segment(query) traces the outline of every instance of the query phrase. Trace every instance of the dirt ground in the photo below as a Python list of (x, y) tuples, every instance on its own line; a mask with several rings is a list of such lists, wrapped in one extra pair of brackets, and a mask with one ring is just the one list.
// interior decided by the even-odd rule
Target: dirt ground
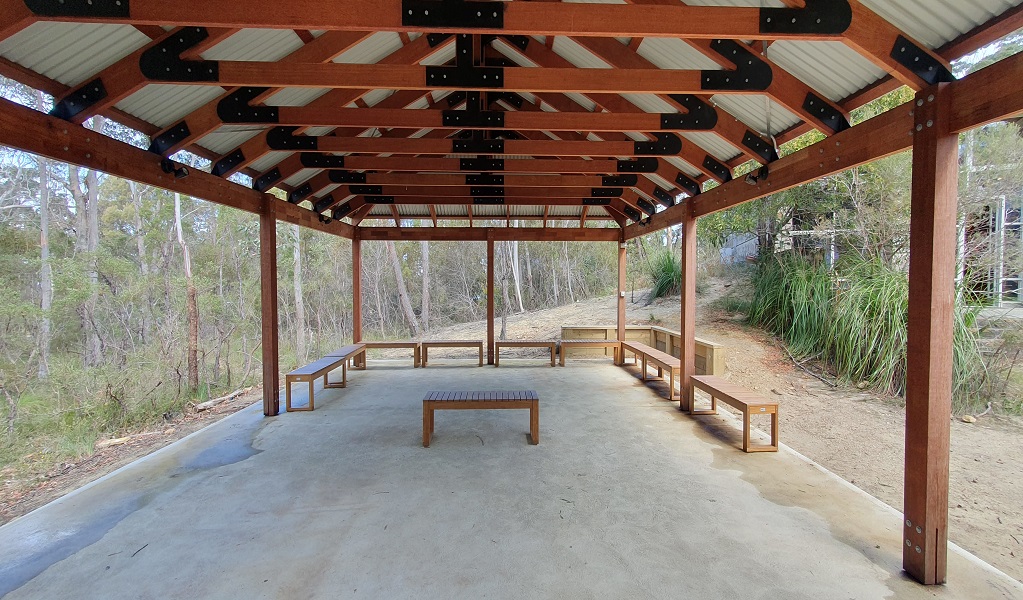
[[(743, 325), (740, 316), (727, 314), (714, 307), (713, 300), (728, 292), (729, 282), (714, 279), (700, 298), (697, 314), (697, 335), (727, 345), (727, 378), (781, 400), (781, 441), (888, 504), (901, 510), (904, 445), (904, 412), (900, 400), (845, 386), (833, 387), (797, 368), (777, 341), (761, 331)], [(950, 540), (1023, 582), (1023, 438), (1023, 418), (987, 414), (972, 424), (953, 419), (950, 494)], [(0, 524), (12, 519), (252, 403), (261, 398), (259, 388), (205, 413), (187, 415), (157, 431), (133, 438), (131, 442), (97, 451), (94, 455), (27, 479), (14, 480), (8, 472), (0, 471)], [(609, 297), (507, 318), (508, 339), (557, 338), (563, 325), (615, 323), (615, 298)], [(630, 325), (656, 325), (677, 330), (680, 320), (678, 299), (661, 299), (646, 307), (638, 291), (628, 304), (627, 314)], [(485, 323), (470, 323), (433, 331), (430, 338), (479, 339), (486, 337)], [(402, 350), (374, 350), (372, 357), (404, 358), (408, 353)], [(431, 357), (470, 355), (464, 349), (431, 352)], [(535, 350), (525, 349), (518, 354), (540, 356)]]

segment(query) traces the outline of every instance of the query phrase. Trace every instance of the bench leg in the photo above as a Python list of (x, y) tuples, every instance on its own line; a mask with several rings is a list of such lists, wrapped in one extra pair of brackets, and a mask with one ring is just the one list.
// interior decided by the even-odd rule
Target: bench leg
[(420, 368), (424, 368), (427, 366), (428, 350), (424, 345), (421, 349), (420, 358)]
[(751, 422), (749, 411), (743, 411), (742, 415), (743, 427), (742, 450), (745, 452), (749, 452), (750, 442), (750, 436)]
[(308, 410), (310, 411), (314, 410), (314, 392), (315, 380), (311, 379), (309, 382), (309, 395)]
[(771, 448), (775, 451), (777, 451), (779, 447), (779, 415), (777, 411), (771, 414)]
[[(480, 345), (479, 350), (479, 359), (478, 366), (482, 367), (484, 363), (483, 362), (483, 349), (482, 345)], [(498, 360), (497, 359), (496, 352), (495, 355), (495, 361)], [(495, 363), (495, 367), (496, 365), (496, 361)]]
[[(497, 348), (495, 348), (494, 359), (494, 364), (495, 368), (500, 366), (499, 365), (500, 355), (500, 350)], [(482, 363), (479, 365), (482, 366)]]
[(414, 350), (413, 356), (414, 360), (413, 367), (416, 368), (420, 367), (420, 349), (417, 345), (413, 350)]
[(565, 367), (565, 358), (566, 348), (562, 345), (559, 355), (559, 363), (561, 367)]
[(669, 401), (674, 401), (675, 387), (675, 370), (671, 368), (669, 376)]
[(660, 366), (658, 366), (657, 369), (657, 374), (658, 378), (663, 378), (663, 368)]
[(429, 447), (433, 428), (432, 421), (432, 409), (427, 402), (423, 402), (423, 447)]
[(641, 380), (646, 381), (647, 377), (647, 368), (648, 368), (646, 355), (644, 354), (642, 358), (641, 373)]
[(538, 401), (534, 400), (531, 404), (530, 409), (530, 427), (531, 443), (536, 446), (539, 442), (539, 410)]
[(292, 410), (291, 402), (292, 384), (291, 380), (286, 378), (286, 412), (291, 412)]
[(554, 345), (551, 345), (550, 347), (551, 367), (555, 367), (555, 355), (556, 349)]

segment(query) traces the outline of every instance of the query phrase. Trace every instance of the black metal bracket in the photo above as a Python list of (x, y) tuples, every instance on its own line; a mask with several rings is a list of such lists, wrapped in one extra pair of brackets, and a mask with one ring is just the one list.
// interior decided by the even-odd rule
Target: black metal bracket
[(240, 147), (215, 162), (211, 169), (211, 173), (219, 177), (225, 176), (230, 172), (234, 171), (237, 166), (245, 163), (245, 155)]
[(354, 195), (377, 196), (383, 195), (383, 186), (377, 185), (349, 185), (349, 192)]
[(486, 89), (498, 89), (504, 86), (504, 69), (500, 67), (475, 67), (427, 66), (426, 71), (426, 85), (432, 87)]
[[(343, 170), (332, 169), (327, 171), (328, 177), (332, 183), (343, 184), (365, 184), (367, 179), (366, 173), (362, 173)], [(336, 157), (340, 159), (344, 157)]]
[(657, 171), (658, 163), (655, 158), (639, 158), (632, 160), (617, 160), (617, 173), (653, 173)]
[(531, 40), (530, 36), (520, 35), (505, 35), (500, 37), (510, 44), (518, 48), (522, 51), (526, 51)]
[(320, 213), (328, 209), (333, 206), (336, 202), (336, 201), (331, 193), (317, 200), (313, 204), (315, 212)]
[(747, 130), (742, 140), (742, 144), (760, 158), (762, 163), (768, 163), (778, 159), (778, 155), (773, 145), (752, 132)]
[(253, 189), (254, 189), (260, 192), (264, 192), (272, 187), (274, 184), (282, 179), (282, 172), (276, 167), (269, 171), (261, 175), (253, 180)]
[(152, 138), (148, 151), (162, 156), (166, 156), (172, 148), (182, 140), (187, 139), (191, 134), (190, 130), (186, 121), (182, 121), (167, 129), (162, 133)]
[(108, 96), (101, 79), (96, 78), (65, 95), (53, 108), (49, 113), (52, 116), (66, 120), (69, 120)]
[(745, 46), (733, 40), (716, 39), (711, 42), (711, 48), (719, 54), (736, 65), (736, 70), (703, 70), (701, 76), (701, 89), (711, 91), (762, 91), (769, 88), (773, 80), (773, 71), (770, 65), (752, 52)]
[(335, 220), (339, 220), (347, 216), (352, 212), (353, 208), (350, 202), (346, 202), (333, 210), (332, 215)]
[(848, 0), (805, 0), (805, 8), (761, 8), (760, 13), (760, 33), (813, 34), (837, 35), (845, 32), (852, 24), (852, 10)]
[(585, 198), (581, 200), (583, 206), (609, 206), (611, 203), (611, 198)]
[(251, 101), (268, 91), (268, 88), (258, 87), (243, 87), (228, 95), (219, 102), (217, 106), (218, 117), (225, 123), (262, 123), (275, 124), (279, 122), (279, 108), (274, 106), (251, 106)]
[(484, 129), (493, 128), (504, 128), (505, 124), (505, 113), (501, 111), (487, 111), (479, 112), (468, 110), (446, 110), (442, 112), (442, 124), (447, 127), (474, 128), (480, 128)]
[(502, 196), (485, 196), (483, 197), (473, 197), (473, 205), (505, 205), (505, 198)]
[(686, 175), (680, 172), (675, 179), (675, 183), (681, 187), (690, 197), (693, 197), (700, 194), (702, 190), (699, 183)]
[(650, 202), (642, 198), (637, 198), (636, 203), (640, 208), (642, 210), (649, 215), (654, 215), (656, 212), (656, 207)]
[(591, 197), (596, 198), (618, 198), (622, 196), (624, 192), (624, 188), (604, 187), (599, 188), (591, 188)]
[(626, 175), (608, 175), (602, 176), (602, 181), (601, 185), (605, 187), (631, 187), (637, 185), (639, 176), (628, 174)]
[(634, 208), (630, 206), (626, 206), (622, 209), (626, 216), (634, 222), (638, 222), (642, 219), (642, 215), (639, 211)]
[(710, 104), (691, 94), (672, 94), (668, 96), (688, 111), (684, 113), (667, 113), (661, 115), (661, 130), (709, 130), (714, 128), (718, 121), (718, 114), (716, 109)]
[(407, 26), (437, 29), (439, 28), (468, 29), (478, 28), (497, 29), (503, 28), (503, 20), (504, 4), (499, 2), (444, 0), (402, 0), (402, 25)]
[(637, 156), (667, 156), (678, 155), (682, 150), (683, 145), (680, 137), (674, 133), (660, 132), (652, 134), (656, 137), (657, 141), (653, 142), (634, 142), (634, 151)]
[(731, 169), (711, 156), (707, 155), (703, 162), (703, 168), (710, 172), (716, 178), (722, 182), (726, 182), (732, 180), (732, 174)]
[(365, 196), (364, 199), (367, 204), (395, 204), (395, 196), (370, 195), (372, 196)]
[(658, 201), (666, 207), (670, 207), (675, 205), (675, 199), (672, 194), (655, 185), (653, 189), (652, 194)]
[(32, 13), (39, 16), (56, 17), (93, 17), (126, 18), (130, 17), (129, 0), (25, 0), (25, 4)]
[(316, 153), (306, 152), (299, 155), (300, 164), (305, 168), (322, 169), (345, 169), (345, 157), (341, 156), (322, 153)]
[(287, 198), (289, 203), (298, 204), (312, 194), (313, 190), (311, 184), (307, 183), (296, 188), (289, 193)]
[(954, 82), (956, 78), (947, 67), (913, 42), (899, 34), (890, 56), (896, 61), (929, 85), (946, 82)]
[(491, 187), (478, 186), (470, 188), (470, 195), (476, 197), (492, 197), (505, 196), (505, 191), (504, 187)]
[(457, 154), (504, 154), (504, 140), (500, 139), (494, 140), (470, 140), (452, 140), (452, 153)]
[(502, 159), (496, 159), (464, 158), (460, 160), (460, 170), (465, 171), (477, 171), (482, 172), (505, 171), (505, 161)]
[(427, 40), (428, 44), (431, 48), (435, 48), (450, 38), (452, 34), (444, 33), (432, 33), (427, 35)]
[(213, 82), (219, 81), (219, 61), (185, 60), (180, 57), (182, 53), (207, 39), (209, 35), (206, 27), (183, 27), (176, 33), (142, 53), (139, 59), (140, 72), (148, 79), (158, 81)]
[(266, 134), (266, 141), (269, 149), (274, 150), (313, 151), (318, 150), (318, 138), (313, 136), (295, 136), (294, 132), (299, 128), (295, 127), (273, 127)]
[(472, 174), (466, 175), (466, 185), (501, 186), (505, 185), (505, 176), (501, 174), (484, 173), (480, 174)]
[(521, 109), (524, 103), (524, 98), (520, 95), (514, 92), (487, 92), (487, 103), (488, 107), (497, 102), (502, 100), (511, 106), (517, 109)]
[(838, 110), (829, 103), (812, 92), (809, 92), (804, 101), (802, 108), (807, 112), (814, 115), (830, 129), (834, 134), (845, 130), (850, 127), (850, 123), (842, 112)]

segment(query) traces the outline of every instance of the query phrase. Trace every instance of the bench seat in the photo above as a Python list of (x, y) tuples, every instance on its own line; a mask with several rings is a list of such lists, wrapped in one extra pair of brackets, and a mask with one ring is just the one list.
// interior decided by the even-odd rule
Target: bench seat
[(427, 340), (421, 342), (421, 359), (420, 364), (424, 369), (427, 365), (428, 359), (428, 350), (431, 348), (477, 348), (479, 355), (479, 366), (483, 366), (483, 350), (484, 342), (479, 340)]
[(539, 396), (534, 390), (522, 390), (520, 391), (429, 391), (423, 399), (423, 447), (429, 447), (434, 429), (434, 410), (521, 409), (530, 409), (530, 442), (535, 445), (539, 443)]
[(499, 340), (495, 342), (495, 359), (494, 366), (498, 368), (500, 359), (500, 351), (502, 347), (525, 347), (548, 348), (550, 353), (550, 361), (551, 367), (555, 367), (555, 358), (557, 342), (553, 340)]
[[(416, 368), (420, 367), (421, 346), (421, 342), (417, 341), (368, 341), (363, 343), (366, 349), (409, 349), (413, 350), (413, 367)], [(364, 353), (361, 359), (353, 361), (354, 367), (361, 370), (366, 369), (366, 357)]]
[[(743, 432), (742, 451), (747, 452), (777, 452), (779, 440), (779, 405), (777, 401), (767, 399), (762, 396), (717, 376), (703, 375), (694, 375), (692, 379), (692, 387), (688, 401), (690, 414), (694, 415), (717, 414), (717, 399), (741, 411), (743, 424)], [(750, 418), (752, 414), (771, 415), (771, 442), (769, 446), (750, 446), (750, 433), (751, 425)], [(697, 410), (695, 406), (695, 389), (700, 389), (711, 396), (711, 408), (707, 410)]]
[[(325, 389), (340, 388), (346, 387), (347, 381), (347, 363), (355, 356), (364, 355), (365, 345), (361, 343), (356, 343), (332, 352), (318, 360), (298, 368), (288, 373), (285, 378), (286, 388), (286, 412), (305, 411), (314, 411), (314, 389), (316, 380), (322, 377)], [(292, 384), (307, 382), (309, 387), (308, 394), (309, 399), (308, 406), (304, 408), (296, 408), (291, 405)], [(331, 382), (328, 374), (340, 367), (342, 371), (342, 380), (338, 382)]]
[(645, 344), (625, 340), (622, 344), (622, 362), (624, 362), (624, 355), (626, 351), (632, 352), (635, 357), (641, 360), (641, 379), (646, 381), (648, 363), (654, 364), (658, 370), (658, 377), (663, 377), (666, 369), (669, 375), (669, 400), (674, 401), (675, 397), (675, 382), (681, 371), (681, 363), (680, 359)]

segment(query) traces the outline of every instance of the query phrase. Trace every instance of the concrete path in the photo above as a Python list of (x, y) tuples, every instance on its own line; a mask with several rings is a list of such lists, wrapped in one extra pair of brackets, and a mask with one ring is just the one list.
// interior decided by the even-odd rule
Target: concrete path
[[(607, 362), (570, 361), (564, 369), (508, 360), (499, 369), (442, 359), (424, 371), (371, 360), (369, 370), (352, 372), (348, 389), (319, 392), (315, 411), (264, 419), (255, 405), (0, 529), (0, 594), (10, 598), (374, 598), (483, 598), (734, 599), (1023, 598), (1023, 586), (962, 552), (950, 553), (950, 584), (934, 588), (921, 587), (901, 575), (900, 515), (789, 451), (748, 456), (737, 449), (739, 432), (728, 417), (688, 417), (666, 400), (664, 384), (643, 385), (631, 369), (615, 368)], [(430, 389), (536, 389), (541, 396), (541, 445), (528, 445), (528, 411), (438, 411), (431, 449), (421, 446), (421, 397)]]

